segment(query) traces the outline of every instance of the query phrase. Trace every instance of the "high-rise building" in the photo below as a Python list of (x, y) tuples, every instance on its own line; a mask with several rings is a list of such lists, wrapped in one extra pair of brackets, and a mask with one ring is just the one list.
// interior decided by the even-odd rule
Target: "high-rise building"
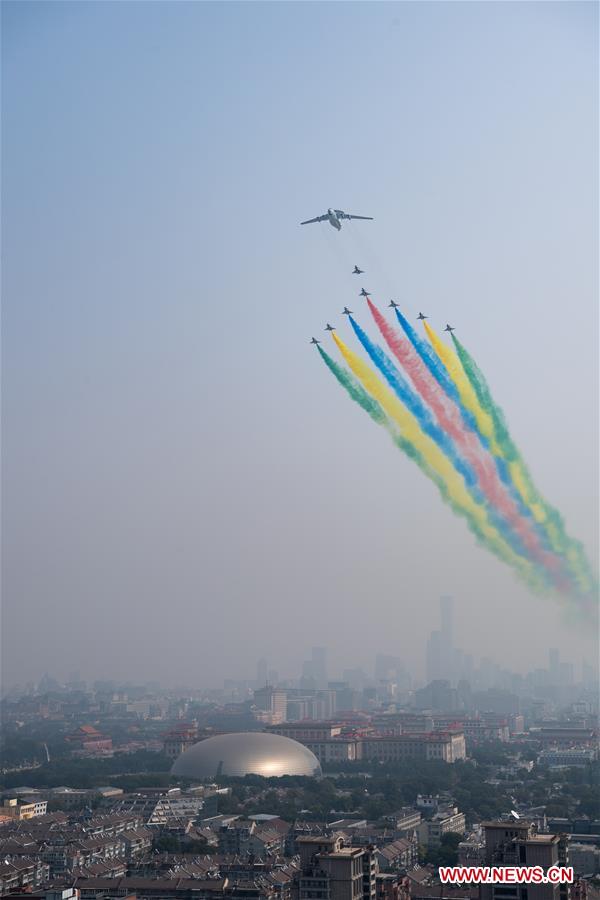
[(328, 679), (327, 672), (327, 652), (325, 647), (313, 647), (311, 651), (311, 657), (313, 673), (317, 688), (320, 689), (326, 688)]
[(440, 679), (436, 679), (423, 688), (416, 691), (414, 695), (414, 701), (416, 709), (426, 709), (447, 712), (459, 709), (459, 703), (457, 689), (452, 688), (448, 680)]
[(301, 690), (318, 690), (327, 688), (327, 655), (326, 648), (322, 647), (315, 647), (311, 649), (311, 658), (302, 664), (302, 673), (300, 683)]
[(454, 625), (453, 621), (454, 599), (448, 595), (442, 595), (440, 599), (440, 610), (441, 628), (431, 632), (426, 649), (426, 675), (429, 682), (442, 679), (447, 679), (454, 683), (461, 677), (463, 658), (463, 653), (454, 649)]
[(598, 689), (599, 681), (598, 666), (591, 665), (586, 660), (582, 660), (582, 680), (584, 687), (596, 690)]
[(556, 648), (550, 648), (549, 653), (549, 665), (550, 683), (556, 686), (559, 682), (559, 675), (560, 663), (559, 650)]
[(282, 722), (286, 720), (288, 703), (286, 690), (275, 689), (271, 686), (267, 685), (254, 691), (254, 703), (257, 709), (270, 715), (270, 723), (274, 724)]
[(399, 674), (404, 670), (400, 658), (391, 655), (378, 653), (376, 657), (374, 675), (377, 681), (385, 680), (386, 681), (393, 681), (397, 680)]
[(558, 679), (558, 684), (564, 687), (571, 686), (574, 680), (573, 664), (566, 662), (562, 662), (559, 664)]
[(442, 639), (440, 631), (432, 631), (427, 643), (426, 656), (426, 675), (428, 683), (442, 679), (441, 653)]
[(359, 848), (345, 847), (339, 837), (306, 837), (298, 837), (297, 844), (300, 856), (300, 871), (298, 877), (298, 900), (310, 898), (315, 900), (372, 900), (374, 893), (375, 865), (364, 865), (365, 850)]
[(442, 639), (452, 649), (454, 645), (454, 637), (453, 614), (454, 601), (452, 596), (444, 595), (440, 597), (441, 627)]
[[(512, 819), (505, 821), (495, 821), (483, 823), (485, 839), (485, 864), (489, 866), (539, 866), (546, 870), (552, 866), (567, 865), (566, 843), (561, 836), (553, 834), (538, 834), (530, 822)], [(569, 900), (569, 885), (547, 884), (499, 884), (479, 886), (479, 900)]]
[(347, 683), (350, 688), (355, 691), (362, 691), (368, 679), (364, 671), (360, 668), (354, 668), (352, 669), (346, 669), (343, 671), (342, 680)]
[(268, 666), (267, 662), (264, 658), (258, 659), (256, 670), (256, 687), (260, 689), (261, 688), (266, 686), (268, 682)]

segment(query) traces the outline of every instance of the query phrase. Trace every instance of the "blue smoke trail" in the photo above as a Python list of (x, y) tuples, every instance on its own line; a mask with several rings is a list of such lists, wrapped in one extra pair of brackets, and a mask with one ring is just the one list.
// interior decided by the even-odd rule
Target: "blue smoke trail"
[(432, 375), (448, 395), (461, 407), (461, 412), (466, 413), (472, 420), (474, 424), (468, 426), (476, 428), (474, 417), (463, 408), (456, 387), (436, 353), (429, 343), (420, 337), (399, 310), (395, 308), (396, 315), (400, 324), (413, 346)]

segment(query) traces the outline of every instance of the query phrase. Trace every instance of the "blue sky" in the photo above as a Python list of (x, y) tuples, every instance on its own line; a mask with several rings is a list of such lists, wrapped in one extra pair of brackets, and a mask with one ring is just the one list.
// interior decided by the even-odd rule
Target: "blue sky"
[[(581, 637), (566, 633), (551, 601), (530, 598), (494, 560), (486, 557), (415, 469), (348, 403), (306, 342), (347, 304), (369, 325), (356, 294), (363, 283), (383, 305), (394, 296), (412, 318), (422, 308), (440, 329), (449, 320), (489, 377), (539, 484), (591, 551), (597, 546), (597, 209), (598, 9), (593, 3), (9, 3), (3, 3), (3, 296), (5, 627), (17, 647), (37, 620), (48, 639), (35, 655), (34, 676), (57, 667), (66, 646), (76, 667), (104, 674), (105, 654), (80, 648), (83, 638), (111, 644), (118, 674), (147, 673), (147, 652), (130, 654), (129, 635), (157, 653), (167, 611), (183, 650), (174, 654), (172, 678), (242, 676), (261, 655), (283, 670), (292, 632), (298, 660), (318, 633), (341, 664), (368, 663), (375, 650), (401, 652), (417, 668), (440, 592), (454, 593), (467, 642), (493, 653), (496, 640), (481, 634), (481, 612), (509, 645), (507, 660), (519, 666), (525, 652), (542, 661), (549, 642), (579, 653)], [(328, 225), (298, 226), (330, 205), (374, 217), (373, 223), (354, 223), (337, 235)], [(14, 656), (8, 661), (18, 679), (29, 669)], [(516, 639), (509, 623), (518, 612), (525, 627)], [(228, 661), (211, 636), (227, 634)], [(349, 274), (354, 262), (367, 271), (361, 283)], [(370, 623), (357, 633), (367, 603)]]

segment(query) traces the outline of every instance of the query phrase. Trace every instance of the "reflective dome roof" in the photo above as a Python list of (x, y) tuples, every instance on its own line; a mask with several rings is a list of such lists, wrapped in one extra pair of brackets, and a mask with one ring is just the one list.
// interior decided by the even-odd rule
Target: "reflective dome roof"
[(210, 778), (220, 774), (232, 776), (244, 776), (248, 774), (257, 774), (266, 777), (277, 777), (285, 775), (320, 776), (321, 770), (317, 757), (306, 747), (293, 739), (274, 734), (259, 732), (249, 732), (217, 735), (198, 742), (179, 756), (171, 770), (171, 774), (196, 778)]

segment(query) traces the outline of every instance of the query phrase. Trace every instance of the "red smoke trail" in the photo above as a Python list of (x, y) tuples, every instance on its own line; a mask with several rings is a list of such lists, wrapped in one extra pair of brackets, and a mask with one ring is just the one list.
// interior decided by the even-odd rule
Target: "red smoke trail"
[(475, 471), (482, 491), (490, 503), (501, 512), (517, 533), (534, 559), (546, 567), (553, 575), (557, 588), (568, 591), (570, 584), (560, 571), (562, 562), (553, 554), (543, 549), (537, 536), (528, 523), (521, 515), (515, 503), (506, 492), (498, 476), (494, 462), (490, 457), (481, 453), (481, 445), (475, 432), (464, 429), (459, 410), (435, 380), (409, 341), (404, 339), (399, 332), (390, 325), (371, 300), (367, 298), (368, 306), (375, 321), (387, 344), (411, 379), (416, 389), (433, 411), (443, 429), (453, 440)]

